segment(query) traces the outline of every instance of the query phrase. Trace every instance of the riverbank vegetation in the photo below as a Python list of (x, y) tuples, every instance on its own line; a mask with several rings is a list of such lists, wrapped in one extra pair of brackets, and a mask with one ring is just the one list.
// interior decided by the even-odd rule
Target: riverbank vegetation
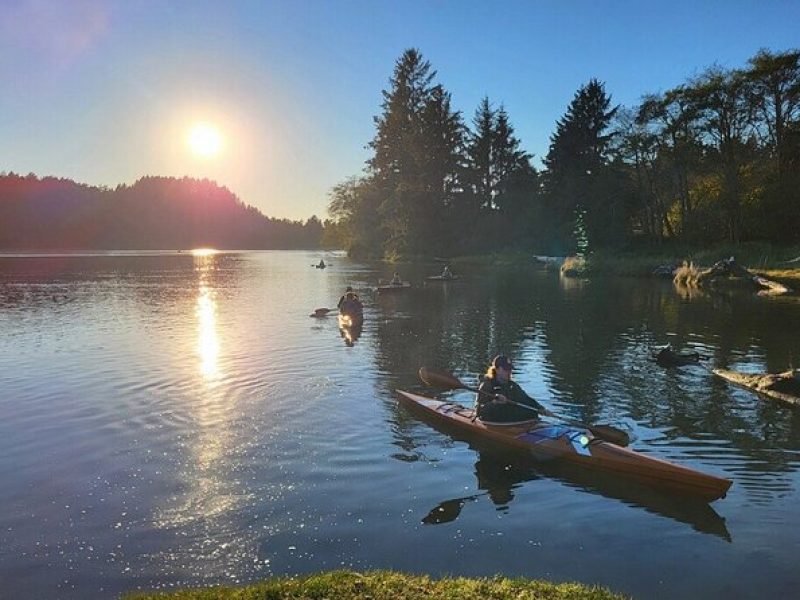
[(296, 578), (277, 578), (242, 588), (219, 587), (164, 593), (144, 593), (125, 596), (126, 600), (222, 600), (230, 598), (240, 600), (325, 598), (331, 600), (344, 600), (370, 598), (374, 600), (420, 600), (454, 598), (461, 600), (482, 600), (489, 597), (498, 600), (538, 599), (559, 600), (618, 600), (625, 597), (603, 588), (573, 583), (555, 584), (537, 580), (513, 579), (502, 577), (475, 579), (461, 577), (436, 579), (387, 571), (373, 571), (362, 573), (347, 571), (336, 571)]
[(729, 69), (713, 66), (666, 92), (645, 94), (638, 107), (615, 106), (603, 82), (593, 78), (579, 88), (555, 127), (541, 171), (534, 168), (533, 157), (524, 150), (505, 107), (484, 97), (469, 123), (452, 105), (450, 93), (436, 79), (436, 73), (418, 50), (409, 49), (396, 62), (369, 147), (372, 154), (363, 173), (347, 179), (331, 189), (329, 210), (332, 220), (325, 229), (325, 243), (347, 249), (351, 254), (394, 259), (412, 254), (443, 255), (485, 254), (510, 249), (560, 256), (585, 255), (593, 251), (634, 252), (657, 245), (701, 248), (757, 241), (780, 247), (800, 242), (800, 51), (761, 51), (739, 68)]

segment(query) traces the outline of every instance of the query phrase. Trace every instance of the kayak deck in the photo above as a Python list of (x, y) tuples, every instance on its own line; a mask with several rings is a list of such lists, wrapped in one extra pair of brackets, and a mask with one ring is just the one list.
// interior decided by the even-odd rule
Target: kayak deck
[(451, 402), (445, 402), (399, 390), (401, 403), (440, 424), (455, 428), (473, 436), (525, 451), (537, 460), (560, 460), (626, 478), (647, 486), (710, 501), (725, 497), (732, 481), (707, 474), (618, 446), (596, 437), (588, 430), (570, 425), (556, 424), (541, 421), (516, 425), (503, 425), (487, 424), (475, 419), (473, 410)]
[(714, 369), (713, 373), (729, 382), (771, 399), (779, 401), (794, 406), (800, 406), (800, 391), (797, 394), (793, 393), (792, 383), (800, 389), (800, 383), (794, 383), (791, 377), (791, 372), (779, 374), (751, 374), (725, 369)]
[(364, 318), (363, 313), (359, 314), (346, 314), (340, 313), (338, 316), (338, 321), (339, 327), (344, 328), (354, 328), (359, 327), (363, 324)]

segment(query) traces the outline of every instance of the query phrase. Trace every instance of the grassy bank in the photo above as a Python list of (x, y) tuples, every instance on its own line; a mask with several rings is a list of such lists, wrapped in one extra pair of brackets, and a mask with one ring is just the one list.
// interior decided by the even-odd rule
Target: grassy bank
[[(594, 250), (578, 269), (581, 275), (609, 274), (627, 276), (652, 276), (655, 268), (666, 265), (679, 265), (685, 262), (700, 268), (709, 267), (718, 261), (733, 256), (738, 263), (752, 272), (783, 283), (796, 290), (800, 290), (800, 259), (800, 246), (775, 246), (764, 243), (744, 243), (737, 245), (724, 245), (699, 249), (676, 245), (667, 245), (623, 251)], [(528, 267), (534, 265), (534, 253), (525, 251), (507, 251), (486, 254), (457, 256), (446, 259), (423, 256), (404, 257), (402, 261), (396, 257), (395, 263), (408, 262), (428, 263), (434, 260), (439, 264), (449, 263), (455, 273), (464, 272), (473, 266)], [(560, 265), (550, 265), (549, 268), (556, 268)]]
[(649, 249), (636, 251), (618, 252), (598, 251), (591, 254), (586, 261), (582, 275), (609, 274), (632, 276), (651, 276), (656, 268), (663, 265), (673, 265), (685, 262), (700, 267), (709, 267), (719, 260), (734, 256), (738, 263), (752, 272), (785, 283), (795, 289), (800, 289), (800, 261), (793, 261), (800, 256), (800, 247), (776, 247), (765, 244), (750, 243), (736, 246), (731, 245), (695, 250), (680, 248)]
[(416, 600), (431, 599), (482, 600), (489, 597), (495, 600), (571, 599), (590, 600), (622, 599), (626, 597), (603, 588), (572, 583), (555, 584), (537, 580), (513, 579), (498, 577), (488, 579), (454, 578), (432, 579), (426, 576), (418, 576), (389, 571), (373, 571), (362, 573), (347, 571), (334, 571), (294, 579), (276, 578), (252, 585), (238, 588), (219, 587), (164, 593), (141, 593), (123, 596), (127, 600), (221, 600), (225, 599), (248, 600), (311, 599), (346, 600), (368, 598), (372, 600)]

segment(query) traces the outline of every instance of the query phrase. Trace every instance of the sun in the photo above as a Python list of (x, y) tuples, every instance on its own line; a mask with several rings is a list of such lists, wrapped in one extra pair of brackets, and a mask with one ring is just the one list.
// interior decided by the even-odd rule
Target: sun
[(203, 157), (212, 157), (218, 155), (222, 148), (222, 137), (217, 127), (209, 123), (201, 122), (193, 125), (188, 134), (187, 141), (189, 147), (193, 154)]

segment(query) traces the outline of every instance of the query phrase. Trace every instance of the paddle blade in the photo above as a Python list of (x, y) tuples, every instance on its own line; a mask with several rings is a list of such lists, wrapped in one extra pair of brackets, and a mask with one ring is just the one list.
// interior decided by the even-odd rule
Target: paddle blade
[(621, 446), (627, 446), (630, 442), (630, 437), (625, 431), (608, 425), (594, 425), (587, 428), (595, 435), (595, 436), (611, 443)]
[(463, 383), (452, 375), (447, 373), (438, 372), (429, 370), (425, 367), (421, 367), (419, 370), (419, 376), (422, 381), (428, 385), (446, 389), (465, 389), (466, 387)]
[(329, 312), (330, 313), (332, 309), (328, 308), (318, 308), (314, 310), (314, 312), (309, 316), (316, 317), (322, 317), (327, 316)]

